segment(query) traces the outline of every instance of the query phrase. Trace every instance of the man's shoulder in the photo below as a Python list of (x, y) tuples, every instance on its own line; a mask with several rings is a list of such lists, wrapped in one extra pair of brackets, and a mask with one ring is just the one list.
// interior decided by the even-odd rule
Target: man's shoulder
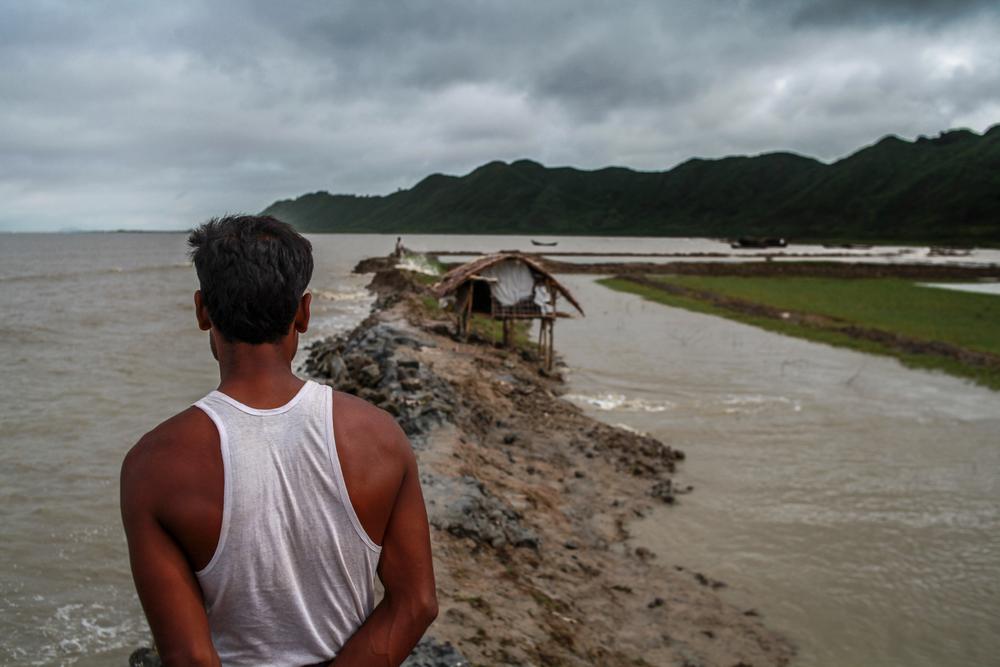
[(218, 434), (214, 424), (205, 412), (195, 406), (191, 406), (162, 422), (143, 435), (127, 453), (123, 462), (123, 473), (130, 472), (136, 474), (155, 476), (165, 474), (183, 464), (193, 463), (191, 454), (204, 454), (206, 449), (218, 441)]
[(339, 448), (342, 445), (354, 449), (377, 450), (378, 455), (396, 458), (406, 458), (413, 454), (406, 436), (392, 415), (357, 396), (335, 390), (333, 404), (333, 420)]
[(415, 457), (405, 434), (391, 415), (358, 397), (335, 390), (333, 404), (333, 418), (336, 453), (340, 461), (350, 500), (365, 532), (376, 544), (382, 541), (400, 490), (410, 471), (415, 472)]

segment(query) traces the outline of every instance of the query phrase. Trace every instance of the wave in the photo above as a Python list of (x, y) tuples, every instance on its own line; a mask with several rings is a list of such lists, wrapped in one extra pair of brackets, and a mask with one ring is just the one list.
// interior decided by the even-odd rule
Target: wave
[(408, 255), (401, 259), (397, 264), (397, 268), (428, 275), (438, 275), (438, 271), (429, 261), (424, 255)]
[(57, 281), (75, 279), (91, 276), (122, 274), (137, 274), (182, 269), (190, 269), (193, 265), (189, 262), (152, 265), (125, 268), (120, 266), (105, 267), (78, 271), (56, 272), (46, 272), (30, 274), (17, 274), (9, 276), (0, 276), (0, 283), (10, 283), (36, 281)]
[(316, 299), (331, 301), (340, 301), (357, 302), (366, 301), (372, 298), (371, 293), (366, 290), (341, 291), (318, 289), (313, 288), (310, 290), (315, 300)]
[(645, 399), (628, 397), (623, 394), (604, 393), (597, 395), (568, 394), (563, 397), (573, 402), (606, 411), (643, 412), (649, 412), (654, 413), (663, 412), (676, 407), (675, 403), (666, 400), (654, 401)]
[(789, 407), (796, 412), (800, 412), (802, 408), (800, 401), (781, 396), (771, 396), (756, 394), (749, 395), (729, 395), (721, 401), (727, 414), (754, 414), (771, 409), (785, 407)]
[(641, 436), (648, 436), (648, 433), (635, 428), (627, 424), (620, 422), (616, 422), (614, 426), (625, 431)]
[[(83, 658), (108, 651), (136, 647), (141, 643), (145, 625), (130, 614), (116, 608), (98, 603), (78, 603), (60, 605), (53, 615), (40, 621), (32, 630), (16, 631), (0, 640), (0, 662), (6, 664), (6, 658), (15, 659), (11, 664), (73, 664)], [(26, 639), (25, 632), (46, 637), (50, 641), (26, 649), (22, 642)], [(39, 596), (30, 602), (37, 604), (45, 599)]]

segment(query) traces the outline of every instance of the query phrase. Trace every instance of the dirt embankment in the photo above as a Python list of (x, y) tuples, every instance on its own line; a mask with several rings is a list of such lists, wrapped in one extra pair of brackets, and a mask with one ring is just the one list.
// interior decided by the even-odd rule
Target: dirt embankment
[(689, 489), (672, 478), (683, 454), (656, 440), (599, 423), (559, 396), (564, 389), (560, 377), (542, 374), (532, 352), (504, 350), (485, 340), (455, 341), (450, 334), (450, 324), (443, 315), (427, 309), (403, 273), (380, 274), (374, 283), (387, 286), (372, 315), (348, 335), (312, 345), (305, 370), (318, 379), (371, 400), (396, 416), (412, 440), (418, 459), (430, 519), (441, 613), (429, 632), (439, 647), (448, 641), (474, 665), (785, 665), (794, 653), (786, 640), (764, 627), (754, 611), (735, 608), (719, 597), (720, 582), (676, 565), (668, 553), (655, 554), (629, 543), (628, 523)]

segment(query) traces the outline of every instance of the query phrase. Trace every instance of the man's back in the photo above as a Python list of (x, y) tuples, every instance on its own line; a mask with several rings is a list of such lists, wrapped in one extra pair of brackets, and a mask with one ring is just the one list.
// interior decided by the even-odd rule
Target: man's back
[[(127, 455), (122, 467), (121, 506), (135, 586), (165, 665), (290, 664), (333, 660), (334, 665), (399, 665), (437, 614), (429, 534), (415, 457), (403, 432), (389, 415), (362, 400), (298, 378), (290, 370), (300, 337), (309, 327), (311, 296), (306, 289), (312, 274), (311, 244), (287, 224), (266, 216), (229, 216), (209, 221), (192, 232), (189, 242), (201, 289), (194, 293), (195, 316), (219, 365), (220, 386), (198, 403), (149, 431)], [(374, 607), (373, 570), (383, 582), (384, 596)]]
[(151, 431), (130, 454), (125, 466), (160, 524), (174, 540), (196, 576), (206, 609), (212, 640), (222, 664), (312, 664), (330, 660), (371, 613), (375, 604), (373, 582), (389, 518), (406, 472), (405, 442), (390, 416), (359, 399), (308, 380), (286, 403), (270, 401), (279, 407), (255, 408), (215, 390), (190, 408)]

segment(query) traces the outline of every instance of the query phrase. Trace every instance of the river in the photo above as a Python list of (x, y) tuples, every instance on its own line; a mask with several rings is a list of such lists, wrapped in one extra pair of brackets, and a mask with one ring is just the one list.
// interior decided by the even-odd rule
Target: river
[[(681, 477), (698, 487), (677, 506), (651, 516), (631, 530), (665, 559), (701, 569), (732, 584), (726, 594), (757, 610), (800, 644), (803, 665), (884, 664), (987, 664), (1000, 654), (998, 535), (1000, 396), (951, 378), (903, 369), (893, 361), (827, 348), (672, 309), (605, 290), (584, 277), (569, 277), (589, 317), (558, 324), (555, 345), (570, 363), (572, 393), (599, 398), (609, 410), (590, 407), (598, 417), (652, 433), (690, 453)], [(118, 513), (117, 476), (122, 455), (146, 431), (214, 388), (218, 377), (205, 334), (195, 327), (191, 295), (197, 284), (180, 233), (0, 234), (0, 562), (0, 664), (122, 665), (131, 650), (149, 638), (132, 586)], [(364, 277), (349, 274), (358, 258), (389, 252), (395, 238), (376, 235), (314, 235), (313, 324), (303, 343), (353, 326), (370, 307)], [(562, 238), (559, 248), (582, 252), (703, 252), (725, 247), (709, 240)], [(406, 237), (412, 248), (463, 249), (533, 248), (524, 237)]]

